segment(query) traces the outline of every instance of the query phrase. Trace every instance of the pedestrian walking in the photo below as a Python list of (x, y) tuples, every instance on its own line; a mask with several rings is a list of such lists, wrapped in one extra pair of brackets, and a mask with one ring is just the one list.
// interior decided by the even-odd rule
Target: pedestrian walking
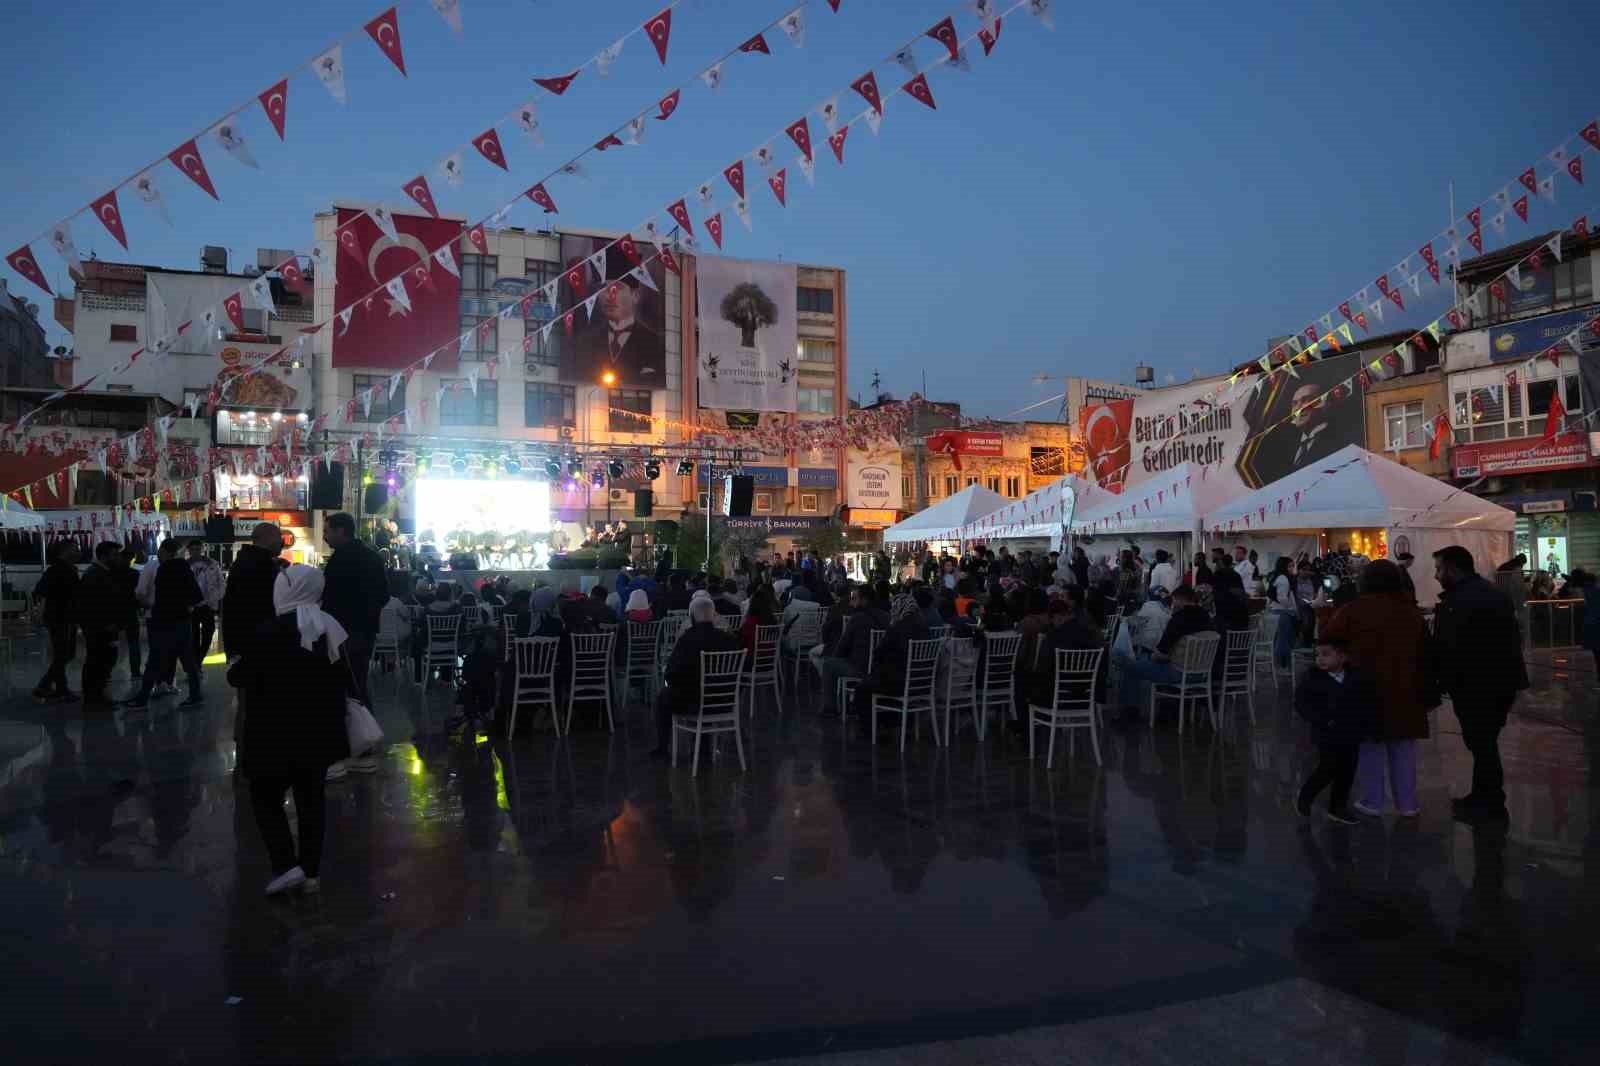
[(1301, 817), (1310, 818), (1313, 801), (1326, 788), (1330, 790), (1326, 816), (1332, 822), (1347, 825), (1355, 823), (1347, 802), (1357, 769), (1360, 744), (1371, 735), (1376, 692), (1371, 678), (1350, 664), (1345, 642), (1324, 636), (1317, 639), (1315, 664), (1295, 686), (1295, 709), (1311, 726), (1312, 738), (1319, 750), (1319, 762), (1303, 784), (1295, 806)]
[(275, 616), (273, 600), (276, 579), (281, 569), (282, 536), (280, 528), (273, 523), (261, 522), (253, 528), (249, 543), (240, 547), (228, 575), (221, 610), (223, 646), (230, 659), (244, 654), (263, 624)]
[(49, 666), (32, 693), (36, 699), (65, 703), (79, 697), (67, 687), (66, 668), (75, 657), (77, 644), (76, 595), (80, 578), (77, 569), (79, 550), (75, 540), (68, 539), (56, 542), (51, 560), (35, 589), (35, 597), (42, 601), (42, 620), (48, 634), (50, 653)]
[(85, 640), (85, 657), (80, 681), (85, 708), (105, 709), (111, 705), (106, 689), (117, 658), (117, 641), (123, 626), (125, 613), (118, 584), (121, 548), (117, 543), (106, 541), (95, 545), (93, 562), (77, 586), (76, 612)]
[[(275, 577), (272, 616), (258, 625), (243, 641), (244, 654), (230, 671), (230, 681), (245, 692), (248, 706), (240, 739), (238, 764), (249, 784), (251, 806), (270, 857), (273, 875), (265, 888), (270, 896), (298, 887), (308, 894), (319, 890), (325, 819), (325, 776), (329, 766), (349, 756), (345, 712), (349, 668), (340, 655), (349, 637), (340, 623), (320, 606), (325, 590), (322, 570), (296, 563)], [(293, 791), (299, 842), (291, 835), (284, 809), (285, 794)]]
[(137, 590), (140, 572), (133, 569), (134, 553), (131, 549), (123, 548), (118, 552), (117, 565), (114, 571), (114, 585), (121, 630), (127, 647), (130, 679), (136, 679), (142, 676), (141, 618)]
[(325, 519), (324, 540), (334, 550), (326, 566), (323, 609), (338, 620), (348, 635), (345, 656), (350, 665), (354, 697), (369, 708), (368, 675), (372, 651), (379, 630), (382, 609), (388, 598), (387, 578), (381, 561), (375, 552), (356, 536), (354, 517), (339, 511)]
[(159, 679), (174, 676), (175, 660), (182, 660), (188, 679), (189, 695), (179, 706), (187, 708), (203, 705), (200, 662), (195, 653), (191, 617), (193, 608), (202, 601), (201, 591), (189, 569), (187, 561), (179, 556), (179, 541), (169, 537), (159, 547), (157, 572), (151, 592), (151, 606), (148, 625), (151, 646), (140, 689), (125, 705), (133, 709), (145, 709)]
[(202, 602), (195, 607), (191, 617), (196, 656), (202, 662), (209, 653), (216, 631), (218, 614), (225, 592), (226, 580), (219, 564), (205, 555), (204, 542), (200, 540), (191, 540), (187, 547), (189, 567), (202, 593)]

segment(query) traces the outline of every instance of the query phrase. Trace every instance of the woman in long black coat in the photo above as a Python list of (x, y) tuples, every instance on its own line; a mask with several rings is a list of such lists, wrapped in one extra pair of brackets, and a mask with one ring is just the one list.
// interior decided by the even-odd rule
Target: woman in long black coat
[[(325, 816), (325, 775), (331, 764), (350, 757), (345, 705), (349, 668), (340, 652), (347, 635), (339, 623), (320, 609), (323, 575), (317, 568), (296, 564), (280, 574), (274, 587), (275, 618), (259, 626), (246, 654), (233, 668), (231, 681), (244, 689), (246, 712), (239, 742), (239, 770), (248, 779), (254, 815), (271, 858), (274, 876), (266, 888), (269, 895), (300, 885), (304, 891), (318, 891)], [(289, 828), (282, 801), (292, 788), (299, 831), (298, 852)]]

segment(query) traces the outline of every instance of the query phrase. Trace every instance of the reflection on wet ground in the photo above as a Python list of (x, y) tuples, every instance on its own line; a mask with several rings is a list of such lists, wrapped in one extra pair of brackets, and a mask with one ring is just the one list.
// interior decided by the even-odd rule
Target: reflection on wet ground
[[(1084, 747), (1052, 773), (1027, 760), (1025, 739), (961, 734), (954, 747), (871, 745), (860, 726), (764, 706), (748, 739), (749, 773), (725, 750), (694, 780), (648, 759), (653, 727), (639, 706), (616, 735), (448, 738), (446, 692), (378, 678), (376, 708), (391, 741), (381, 774), (331, 784), (323, 896), (272, 901), (260, 894), (269, 870), (233, 760), (234, 699), (213, 667), (204, 711), (101, 715), (36, 706), (27, 699), (22, 655), (0, 723), (0, 970), (8, 985), (5, 1049), (19, 1061), (87, 1061), (109, 1053), (134, 1061), (488, 1059), (526, 1054), (558, 1061), (741, 1061), (959, 1040), (1044, 1026), (1209, 1018), (1208, 1044), (1186, 1061), (1283, 1061), (1266, 1053), (1327, 1037), (1363, 1062), (1595, 1062), (1600, 1042), (1588, 1001), (1600, 983), (1600, 792), (1595, 785), (1597, 688), (1591, 666), (1545, 656), (1505, 738), (1511, 825), (1476, 832), (1449, 820), (1448, 795), (1464, 791), (1470, 767), (1447, 705), (1420, 756), (1424, 817), (1304, 830), (1289, 801), (1312, 753), (1282, 694), (1260, 687), (1255, 725), (1240, 707), (1225, 731), (1112, 730), (1101, 769)], [(1104, 1061), (1163, 1062), (1182, 1029), (1139, 1029), (1168, 1043), (1123, 1039)]]

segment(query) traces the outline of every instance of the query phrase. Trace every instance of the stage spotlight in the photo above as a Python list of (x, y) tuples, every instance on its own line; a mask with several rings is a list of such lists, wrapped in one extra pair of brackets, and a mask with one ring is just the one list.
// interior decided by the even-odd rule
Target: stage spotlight
[(498, 460), (493, 457), (486, 457), (483, 461), (482, 466), (482, 470), (484, 477), (491, 479), (497, 478), (499, 471), (499, 465)]
[(567, 468), (568, 476), (575, 481), (582, 475), (583, 469), (581, 461), (576, 459), (568, 460)]
[(386, 479), (386, 484), (389, 491), (392, 492), (396, 490), (398, 486), (398, 479), (396, 473), (392, 470), (388, 472)]
[(430, 457), (428, 453), (424, 451), (419, 451), (417, 455), (416, 466), (416, 473), (419, 477), (428, 475), (430, 463)]
[(468, 465), (466, 456), (458, 454), (453, 457), (451, 463), (451, 468), (454, 473), (458, 475), (462, 475), (466, 473)]
[(614, 480), (622, 478), (626, 470), (625, 465), (620, 459), (611, 459), (607, 465), (607, 469), (610, 477)]
[(694, 470), (694, 462), (690, 459), (684, 458), (679, 460), (676, 471), (677, 476), (683, 477), (692, 475)]
[(545, 470), (548, 477), (553, 481), (560, 478), (562, 468), (560, 461), (554, 458), (548, 458), (545, 463)]
[(363, 472), (362, 484), (365, 486), (372, 484), (374, 480), (372, 468), (368, 467)]
[(660, 463), (653, 459), (646, 462), (644, 469), (646, 477), (652, 481), (661, 476), (661, 468)]
[(519, 457), (509, 452), (505, 457), (502, 464), (505, 470), (509, 475), (516, 476), (520, 474), (522, 469), (522, 465)]
[(601, 467), (597, 466), (594, 470), (591, 477), (591, 482), (594, 487), (599, 488), (604, 487), (605, 483), (605, 472)]

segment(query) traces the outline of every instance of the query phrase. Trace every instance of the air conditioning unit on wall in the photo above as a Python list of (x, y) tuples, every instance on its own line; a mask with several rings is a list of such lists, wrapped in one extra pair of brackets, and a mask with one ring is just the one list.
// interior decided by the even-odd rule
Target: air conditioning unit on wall
[(609, 490), (609, 499), (614, 503), (618, 503), (627, 502), (629, 494), (626, 490), (618, 489), (613, 488)]

